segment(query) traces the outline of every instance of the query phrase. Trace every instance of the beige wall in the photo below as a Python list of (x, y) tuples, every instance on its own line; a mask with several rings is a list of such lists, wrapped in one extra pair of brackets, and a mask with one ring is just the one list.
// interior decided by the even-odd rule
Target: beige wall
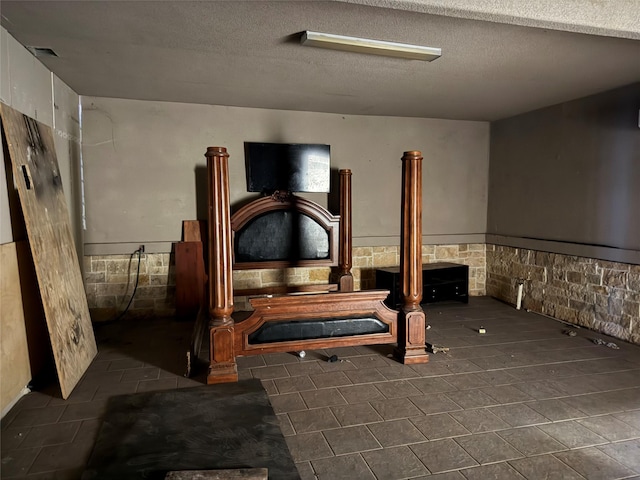
[(488, 218), (488, 241), (517, 247), (551, 251), (567, 254), (640, 264), (640, 129), (638, 124), (640, 107), (640, 83), (620, 89), (543, 109), (494, 123), (491, 127), (491, 152)]
[[(353, 230), (355, 246), (392, 245), (399, 243), (400, 214), (401, 156), (405, 150), (422, 150), (424, 157), (424, 243), (464, 243), (483, 242), (486, 222), (489, 134), (489, 123), (407, 118), (355, 116), (87, 97), (83, 97), (83, 156), (85, 171), (87, 224), (85, 250), (88, 255), (128, 254), (144, 243), (148, 252), (170, 252), (171, 243), (180, 240), (182, 220), (206, 216), (206, 205), (197, 204), (196, 184), (200, 187), (200, 198), (205, 199), (206, 185), (204, 152), (208, 146), (226, 146), (230, 154), (230, 179), (232, 204), (247, 197), (245, 178), (243, 141), (251, 141), (331, 144), (333, 169), (350, 168), (353, 172)], [(327, 205), (326, 195), (314, 195), (312, 199)]]
[[(85, 236), (85, 263), (88, 298), (93, 318), (97, 320), (115, 318), (128, 302), (135, 279), (137, 259), (129, 266), (129, 255), (141, 244), (145, 245), (138, 290), (128, 316), (143, 316), (173, 313), (175, 288), (170, 244), (181, 239), (182, 220), (206, 217), (206, 166), (204, 154), (208, 146), (226, 146), (229, 152), (231, 202), (236, 204), (247, 198), (243, 142), (252, 141), (331, 144), (332, 169), (351, 168), (353, 176), (354, 273), (358, 287), (372, 288), (374, 267), (398, 265), (401, 188), (401, 157), (404, 151), (416, 149), (423, 152), (424, 243), (435, 252), (435, 244), (448, 246), (438, 258), (459, 259), (464, 263), (472, 262), (472, 294), (484, 294), (484, 250), (458, 253), (458, 244), (483, 245), (486, 225), (489, 123), (425, 119), (369, 117), (87, 97), (82, 97), (84, 171), (86, 186), (87, 229)], [(328, 272), (322, 270), (309, 279), (310, 283), (328, 282)], [(310, 198), (326, 206), (329, 202), (327, 195), (315, 194)], [(394, 252), (393, 259), (379, 258), (381, 252)], [(302, 269), (301, 280), (308, 274), (307, 269)]]
[[(5, 158), (0, 163), (0, 245), (2, 249), (2, 262), (0, 266), (0, 281), (2, 285), (2, 293), (0, 323), (0, 347), (2, 354), (1, 367), (2, 391), (0, 408), (4, 414), (9, 406), (17, 399), (38, 369), (42, 367), (43, 355), (37, 355), (47, 350), (46, 340), (41, 339), (41, 333), (46, 330), (37, 294), (38, 290), (33, 274), (24, 270), (34, 268), (25, 240), (25, 233), (21, 218), (15, 209), (11, 212), (9, 198), (17, 202), (17, 196), (13, 186), (6, 183)], [(53, 128), (57, 157), (68, 207), (72, 215), (72, 224), (79, 255), (82, 247), (80, 217), (75, 195), (79, 158), (80, 127), (78, 115), (79, 96), (53, 74), (2, 28), (0, 28), (0, 100), (15, 109)], [(41, 352), (31, 352), (28, 345), (36, 345)], [(16, 251), (22, 253), (16, 259)], [(12, 214), (16, 223), (12, 225)]]

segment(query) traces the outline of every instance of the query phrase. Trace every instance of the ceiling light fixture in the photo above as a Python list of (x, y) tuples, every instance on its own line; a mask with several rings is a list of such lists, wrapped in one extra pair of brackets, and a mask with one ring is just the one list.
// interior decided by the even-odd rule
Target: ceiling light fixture
[(372, 54), (409, 59), (428, 61), (433, 61), (441, 56), (441, 49), (439, 48), (399, 43), (324, 33), (305, 31), (302, 36), (301, 41), (302, 45), (352, 52)]

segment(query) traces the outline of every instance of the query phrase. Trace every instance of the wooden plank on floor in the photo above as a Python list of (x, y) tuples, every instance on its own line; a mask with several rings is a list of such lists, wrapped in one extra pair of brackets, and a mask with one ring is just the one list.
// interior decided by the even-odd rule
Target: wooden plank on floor
[(68, 210), (65, 200), (55, 151), (53, 135), (51, 128), (1, 103), (0, 113), (11, 159), (14, 182), (17, 187), (32, 254), (63, 398), (67, 398), (86, 370), (97, 353), (97, 349), (88, 308), (80, 267), (73, 241)]
[(176, 471), (167, 473), (164, 480), (268, 480), (268, 469), (264, 468), (246, 468), (244, 469), (205, 470), (191, 471)]

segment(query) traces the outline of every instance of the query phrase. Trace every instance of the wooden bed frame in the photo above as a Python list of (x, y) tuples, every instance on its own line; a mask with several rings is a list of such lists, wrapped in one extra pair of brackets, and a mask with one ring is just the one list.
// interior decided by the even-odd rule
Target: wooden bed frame
[[(401, 311), (391, 310), (383, 303), (390, 291), (384, 290), (354, 291), (352, 274), (351, 207), (351, 171), (340, 170), (340, 216), (333, 215), (320, 205), (293, 195), (263, 197), (245, 206), (231, 216), (228, 180), (228, 154), (225, 147), (208, 147), (207, 152), (209, 220), (208, 225), (208, 284), (205, 290), (207, 299), (197, 323), (209, 327), (209, 369), (207, 379), (208, 384), (238, 381), (236, 357), (275, 352), (288, 352), (344, 346), (398, 343), (393, 355), (401, 362), (407, 364), (426, 363), (429, 358), (426, 352), (425, 316), (420, 304), (422, 293), (421, 239), (422, 235), (421, 153), (417, 151), (404, 152), (403, 167), (401, 254), (401, 288), (403, 300)], [(290, 260), (234, 262), (234, 239), (257, 218), (282, 209), (307, 217), (327, 232), (329, 248), (327, 254), (315, 259), (302, 259), (293, 265)], [(299, 288), (285, 287), (236, 291), (235, 295), (263, 295), (249, 300), (254, 310), (244, 320), (233, 320), (233, 269), (252, 268), (283, 268), (289, 266), (337, 266), (338, 284), (311, 285)], [(294, 292), (298, 294), (279, 295)]]

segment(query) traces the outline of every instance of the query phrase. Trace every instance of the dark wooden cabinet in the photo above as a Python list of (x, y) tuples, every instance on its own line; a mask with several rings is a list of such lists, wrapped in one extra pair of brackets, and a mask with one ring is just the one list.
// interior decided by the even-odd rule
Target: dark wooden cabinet
[[(423, 292), (422, 305), (441, 301), (455, 301), (468, 302), (468, 288), (469, 270), (467, 265), (444, 262), (423, 264), (422, 270)], [(391, 267), (376, 270), (376, 288), (387, 289), (391, 292), (385, 303), (391, 308), (397, 308), (401, 303), (401, 299), (399, 267)]]

